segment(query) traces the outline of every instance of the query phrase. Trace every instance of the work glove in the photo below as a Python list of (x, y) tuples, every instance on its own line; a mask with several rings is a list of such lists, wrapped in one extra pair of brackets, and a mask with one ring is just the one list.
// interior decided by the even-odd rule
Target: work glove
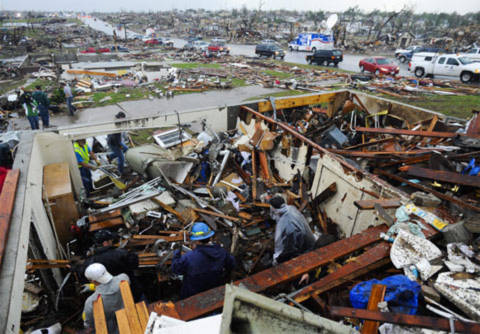
[(80, 293), (85, 293), (94, 292), (96, 287), (95, 288), (95, 284), (92, 283), (82, 284), (82, 290), (81, 288)]

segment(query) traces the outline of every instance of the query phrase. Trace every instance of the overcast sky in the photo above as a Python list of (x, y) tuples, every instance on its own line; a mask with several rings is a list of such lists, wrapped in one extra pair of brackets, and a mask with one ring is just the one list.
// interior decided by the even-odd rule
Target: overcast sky
[(364, 0), (248, 0), (0, 0), (5, 10), (45, 10), (49, 11), (62, 10), (89, 11), (109, 11), (132, 10), (138, 11), (149, 10), (162, 10), (196, 8), (215, 9), (222, 9), (241, 8), (244, 4), (249, 8), (258, 8), (260, 1), (264, 3), (262, 9), (286, 9), (309, 10), (340, 11), (356, 5), (365, 10), (369, 10), (377, 8), (383, 10), (393, 10), (400, 9), (404, 4), (413, 6), (416, 12), (454, 12), (462, 13), (480, 11), (480, 0)]

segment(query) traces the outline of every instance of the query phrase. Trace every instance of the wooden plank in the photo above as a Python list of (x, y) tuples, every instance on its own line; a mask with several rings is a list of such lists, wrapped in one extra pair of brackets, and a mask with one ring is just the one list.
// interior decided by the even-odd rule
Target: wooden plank
[[(353, 236), (333, 243), (326, 246), (301, 255), (295, 258), (235, 282), (235, 285), (243, 284), (249, 290), (255, 292), (260, 292), (272, 287), (294, 280), (302, 275), (330, 262), (354, 252), (380, 240), (380, 233), (389, 230), (385, 224), (379, 226), (370, 228), (361, 233), (353, 235)], [(179, 301), (172, 305), (159, 302), (149, 305), (149, 310), (154, 311), (158, 314), (170, 315), (185, 321), (191, 320), (216, 310), (223, 306), (225, 287), (221, 286), (198, 294), (183, 300)]]
[(18, 169), (8, 171), (4, 183), (2, 191), (0, 195), (0, 262), (0, 269), (2, 264), (6, 245), (8, 238), (8, 234), (10, 227), (10, 222), (13, 211), (15, 200), (17, 187), (20, 174), (20, 170)]
[(418, 167), (414, 166), (401, 166), (399, 170), (413, 176), (444, 182), (475, 187), (480, 188), (480, 177), (477, 176), (463, 175), (459, 173)]
[[(377, 244), (346, 264), (341, 267), (334, 272), (305, 287), (297, 292), (293, 297), (298, 302), (302, 302), (308, 299), (313, 295), (317, 295), (348, 282), (362, 275), (389, 263), (390, 261), (390, 250), (391, 244), (383, 241), (383, 242)], [(440, 233), (427, 224), (427, 230), (425, 230), (425, 235), (428, 239)]]
[(382, 207), (386, 209), (391, 208), (396, 208), (401, 206), (402, 204), (399, 199), (375, 199), (371, 200), (358, 200), (354, 201), (354, 205), (361, 210), (370, 210), (374, 209), (375, 204), (379, 204)]
[(106, 72), (95, 71), (83, 70), (77, 70), (71, 69), (66, 72), (70, 74), (88, 75), (99, 76), (114, 77), (118, 76), (114, 73)]
[[(430, 123), (428, 128), (427, 129), (428, 132), (432, 132), (434, 130), (435, 126), (437, 123), (439, 119), (437, 115), (434, 115)], [(420, 146), (422, 146), (426, 144), (427, 142), (427, 138), (425, 138), (420, 142)]]
[(121, 216), (122, 216), (121, 210), (119, 208), (118, 210), (108, 211), (110, 212), (103, 213), (96, 215), (89, 215), (89, 221), (90, 223), (94, 223), (109, 219), (115, 218)]
[(453, 196), (449, 196), (430, 188), (426, 187), (422, 185), (411, 182), (406, 179), (390, 173), (380, 169), (375, 169), (374, 174), (382, 175), (394, 180), (405, 183), (410, 186), (414, 188), (419, 189), (424, 192), (431, 193), (437, 197), (451, 202), (478, 212), (480, 212), (480, 207), (475, 206), (468, 203), (458, 198)]
[(359, 148), (363, 148), (379, 144), (395, 141), (395, 138), (391, 137), (389, 138), (385, 138), (377, 140), (372, 140), (366, 143), (354, 145), (353, 146), (345, 147), (344, 150), (351, 150)]
[(141, 302), (136, 304), (136, 308), (139, 318), (141, 327), (144, 332), (145, 330), (149, 319), (149, 315), (147, 307), (145, 302), (143, 301)]
[(184, 238), (183, 234), (178, 234), (174, 236), (158, 235), (133, 235), (132, 239), (133, 238), (135, 240), (150, 240), (153, 242), (152, 243), (159, 239), (162, 239), (168, 242), (175, 241), (180, 241), (184, 240)]
[(93, 312), (95, 331), (96, 334), (108, 334), (108, 332), (105, 314), (104, 310), (103, 301), (101, 295), (98, 295), (98, 296), (97, 300), (93, 301)]
[(122, 309), (115, 312), (118, 327), (119, 331), (120, 334), (133, 334), (131, 330), (130, 329), (128, 320), (125, 309)]
[(128, 321), (129, 327), (132, 333), (133, 334), (140, 334), (144, 332), (141, 327), (139, 318), (136, 307), (134, 302), (129, 283), (126, 281), (122, 281), (120, 284), (120, 290), (122, 297), (124, 308)]
[(43, 175), (44, 179), (43, 182), (45, 186), (45, 190), (47, 197), (49, 201), (66, 195), (71, 193), (72, 191), (69, 169), (69, 165), (66, 163), (55, 163), (44, 166), (43, 171)]
[[(369, 320), (391, 323), (409, 326), (432, 329), (450, 332), (451, 331), (449, 320), (445, 318), (438, 318), (425, 316), (411, 315), (400, 313), (386, 312), (372, 311), (361, 309), (350, 308), (344, 307), (332, 306), (329, 307), (330, 315), (334, 316), (347, 317)], [(457, 320), (454, 322), (455, 328), (455, 332), (462, 333), (480, 334), (480, 324), (476, 323), (468, 323)]]
[(322, 203), (333, 196), (337, 191), (337, 187), (336, 182), (333, 182), (318, 195), (312, 200), (312, 204), (315, 208), (319, 206)]
[(197, 212), (209, 215), (218, 217), (229, 220), (234, 221), (240, 222), (243, 219), (236, 217), (230, 216), (222, 214), (216, 212), (198, 208), (194, 208), (193, 210)]
[(421, 155), (429, 153), (436, 151), (444, 151), (441, 149), (431, 149), (419, 150), (397, 151), (353, 151), (338, 149), (327, 149), (329, 152), (338, 154), (343, 155), (355, 157), (372, 158), (377, 158), (390, 159), (390, 155)]
[[(374, 311), (378, 311), (378, 303), (384, 300), (385, 295), (386, 291), (386, 286), (379, 284), (374, 284), (371, 291), (367, 307), (367, 310)], [(362, 328), (361, 334), (377, 334), (380, 324), (378, 321), (366, 320)]]
[(387, 134), (398, 135), (417, 136), (425, 137), (444, 138), (453, 138), (459, 135), (458, 133), (450, 132), (444, 132), (424, 131), (408, 130), (404, 129), (386, 128), (377, 128), (355, 127), (355, 131), (367, 133), (378, 134)]
[(91, 232), (93, 232), (101, 229), (114, 227), (117, 226), (122, 225), (124, 224), (123, 219), (122, 217), (117, 217), (119, 218), (116, 218), (99, 222), (91, 224), (90, 223), (89, 230)]
[[(324, 103), (328, 103), (335, 99), (337, 93), (327, 93), (323, 94), (308, 96), (292, 97), (280, 99), (275, 99), (275, 105), (277, 110), (300, 107), (301, 106)], [(261, 113), (274, 110), (273, 109), (270, 101), (263, 101), (258, 103), (258, 111)]]
[(185, 223), (185, 220), (183, 216), (177, 211), (170, 206), (157, 199), (158, 198), (154, 197), (150, 199), (159, 205), (165, 210), (175, 215), (181, 222)]

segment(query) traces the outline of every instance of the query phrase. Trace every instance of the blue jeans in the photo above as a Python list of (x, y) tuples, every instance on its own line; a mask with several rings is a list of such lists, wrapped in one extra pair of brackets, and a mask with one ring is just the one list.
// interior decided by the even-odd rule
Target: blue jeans
[(39, 117), (37, 116), (27, 116), (28, 121), (29, 120), (32, 131), (33, 130), (39, 129)]
[(92, 177), (90, 169), (83, 167), (79, 167), (80, 172), (81, 176), (82, 182), (87, 193), (87, 197), (93, 190), (93, 184)]
[(73, 100), (73, 97), (66, 97), (66, 101), (70, 115), (73, 115), (74, 113), (74, 108), (72, 104)]
[(39, 115), (42, 121), (43, 127), (49, 127), (49, 114), (48, 107), (44, 105), (39, 105), (38, 107), (39, 111)]
[(111, 160), (115, 158), (116, 156), (118, 159), (118, 171), (122, 176), (124, 173), (124, 165), (125, 161), (124, 152), (129, 148), (123, 143), (122, 142), (121, 147), (116, 147), (110, 146), (110, 151), (111, 149), (112, 153), (108, 154), (108, 158)]

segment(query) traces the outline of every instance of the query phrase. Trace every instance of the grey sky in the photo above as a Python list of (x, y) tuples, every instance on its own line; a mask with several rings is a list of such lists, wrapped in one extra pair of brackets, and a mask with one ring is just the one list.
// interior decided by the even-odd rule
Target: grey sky
[(454, 12), (462, 13), (480, 11), (480, 0), (398, 0), (394, 1), (388, 0), (305, 0), (193, 0), (89, 0), (0, 0), (5, 10), (46, 10), (50, 11), (61, 10), (90, 11), (109, 11), (132, 10), (138, 11), (149, 10), (162, 10), (195, 8), (216, 9), (222, 9), (241, 8), (244, 4), (249, 8), (258, 8), (260, 1), (264, 2), (263, 9), (282, 9), (339, 11), (356, 5), (365, 10), (369, 10), (377, 8), (383, 10), (393, 10), (401, 8), (404, 4), (414, 6), (416, 12)]

